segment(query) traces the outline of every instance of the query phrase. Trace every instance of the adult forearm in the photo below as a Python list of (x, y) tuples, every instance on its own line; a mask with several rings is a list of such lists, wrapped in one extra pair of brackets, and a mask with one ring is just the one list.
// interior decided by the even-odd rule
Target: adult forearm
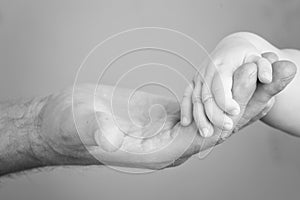
[(0, 175), (2, 175), (18, 171), (39, 167), (43, 165), (36, 155), (32, 148), (37, 144), (33, 143), (39, 139), (37, 138), (32, 138), (38, 136), (37, 132), (39, 131), (39, 116), (47, 98), (36, 98), (31, 100), (25, 101), (5, 102), (0, 104)]
[[(103, 86), (95, 92), (95, 85), (82, 85), (74, 90), (65, 90), (44, 99), (38, 98), (30, 101), (1, 104), (0, 131), (0, 175), (38, 167), (54, 165), (83, 165), (104, 164), (131, 167), (158, 169), (177, 165), (189, 157), (198, 152), (214, 146), (220, 139), (221, 130), (204, 141), (197, 132), (197, 128), (194, 123), (186, 127), (182, 127), (179, 122), (180, 116), (179, 104), (175, 101), (167, 98), (143, 92), (137, 92), (132, 96), (134, 90), (118, 89), (115, 94), (112, 86)], [(234, 82), (233, 93), (238, 102), (244, 105), (250, 97), (253, 85), (249, 84), (249, 77), (253, 77), (251, 71), (246, 68), (241, 68), (244, 72), (238, 73)], [(256, 110), (250, 110), (247, 115), (251, 120), (252, 112), (255, 116)], [(154, 105), (160, 105), (159, 109), (155, 109), (148, 113)], [(119, 132), (120, 127), (122, 134), (115, 134)], [(113, 104), (113, 114), (111, 109)], [(234, 120), (238, 122), (238, 117)]]
[[(132, 121), (125, 117), (127, 112), (127, 99), (132, 91), (124, 89), (118, 90), (116, 98), (118, 107), (114, 107), (115, 116), (123, 126), (121, 127), (113, 120), (110, 108), (110, 98), (113, 91), (112, 87), (104, 86), (97, 94), (95, 106), (93, 102), (94, 86), (80, 86), (74, 95), (74, 106), (72, 102), (72, 90), (62, 91), (44, 98), (36, 98), (31, 100), (5, 103), (0, 104), (0, 176), (7, 174), (45, 166), (74, 165), (97, 165), (101, 164), (158, 169), (163, 168), (171, 164), (184, 153), (190, 156), (195, 152), (194, 148), (186, 152), (187, 148), (193, 140), (196, 130), (194, 126), (182, 129), (178, 127), (173, 130), (179, 118), (178, 107), (177, 103), (166, 98), (141, 92), (137, 92), (132, 102), (131, 116), (135, 122), (145, 123), (145, 127), (135, 127)], [(152, 123), (148, 125), (148, 112), (153, 104), (159, 104), (165, 107), (167, 113), (159, 109), (152, 118)], [(119, 128), (129, 128), (119, 141)], [(185, 131), (173, 141), (172, 135), (175, 135)], [(99, 116), (100, 124), (94, 120)], [(171, 117), (165, 119), (166, 115)], [(96, 138), (101, 138), (97, 142)]]

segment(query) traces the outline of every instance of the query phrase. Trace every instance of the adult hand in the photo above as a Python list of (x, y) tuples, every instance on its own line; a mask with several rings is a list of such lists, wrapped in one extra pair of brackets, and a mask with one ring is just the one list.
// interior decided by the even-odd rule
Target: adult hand
[(236, 132), (241, 129), (266, 116), (272, 107), (275, 103), (276, 96), (280, 92), (285, 89), (285, 88), (294, 78), (296, 74), (297, 69), (294, 63), (287, 61), (278, 61), (278, 58), (276, 54), (270, 52), (262, 54), (262, 56), (267, 59), (272, 63), (273, 73), (273, 80), (271, 84), (266, 84), (258, 83), (256, 90), (253, 96), (247, 105), (245, 113), (236, 125), (234, 131)]
[[(205, 139), (200, 136), (195, 123), (183, 128), (180, 123), (180, 108), (177, 102), (163, 97), (141, 92), (136, 93), (131, 100), (129, 109), (131, 118), (128, 117), (127, 100), (131, 94), (131, 90), (119, 89), (114, 97), (115, 102), (114, 117), (110, 109), (112, 93), (112, 88), (108, 86), (101, 87), (96, 94), (94, 107), (94, 86), (79, 86), (75, 91), (74, 100), (70, 90), (53, 95), (48, 101), (42, 112), (40, 129), (38, 139), (33, 146), (34, 151), (40, 160), (46, 165), (82, 165), (103, 164), (127, 167), (158, 169), (178, 165), (182, 163), (194, 154), (211, 147), (218, 143), (223, 132), (217, 128), (213, 136)], [(260, 86), (256, 89), (257, 67), (253, 64), (246, 64), (239, 68), (234, 75), (233, 92), (234, 98), (241, 107), (241, 114), (233, 118), (234, 124), (240, 126), (241, 117), (251, 119), (264, 110), (271, 97), (284, 88), (289, 82), (283, 81), (284, 72), (278, 70), (283, 62), (273, 63), (273, 81), (268, 86), (268, 90), (259, 90)], [(161, 105), (165, 109), (158, 109), (156, 113), (152, 116), (149, 124), (148, 110), (155, 104)], [(261, 104), (255, 107), (248, 105), (249, 100), (252, 105)], [(133, 124), (132, 119), (140, 125)], [(231, 134), (226, 132), (225, 137)], [(288, 63), (284, 65), (289, 68)]]
[[(238, 115), (240, 111), (240, 107), (233, 97), (232, 90), (233, 75), (236, 69), (237, 69), (245, 63), (255, 62), (258, 68), (258, 77), (261, 83), (270, 83), (272, 80), (272, 69), (271, 64), (268, 60), (261, 56), (261, 52), (249, 39), (241, 37), (235, 34), (232, 34), (221, 40), (210, 55), (210, 59), (205, 59), (202, 67), (196, 75), (194, 79), (194, 88), (188, 87), (185, 92), (185, 97), (182, 101), (181, 114), (182, 119), (181, 121), (182, 125), (188, 125), (192, 120), (194, 118), (203, 137), (210, 137), (213, 133), (213, 126), (226, 130), (229, 130), (233, 128), (233, 124), (230, 115)], [(201, 97), (201, 102), (193, 101), (189, 97), (192, 95)], [(206, 112), (198, 112), (198, 110), (203, 110)]]

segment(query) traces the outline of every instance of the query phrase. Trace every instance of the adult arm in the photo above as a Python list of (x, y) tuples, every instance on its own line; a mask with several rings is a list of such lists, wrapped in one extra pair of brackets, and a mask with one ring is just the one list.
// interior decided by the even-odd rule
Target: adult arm
[[(93, 103), (95, 86), (91, 85), (80, 85), (73, 93), (70, 89), (62, 91), (44, 98), (38, 98), (24, 102), (1, 103), (0, 146), (0, 175), (12, 173), (40, 167), (66, 165), (109, 165), (140, 168), (159, 169), (180, 164), (199, 151), (204, 150), (215, 145), (219, 139), (217, 135), (211, 138), (203, 145), (203, 140), (199, 135), (194, 123), (187, 127), (182, 127), (179, 122), (180, 117), (179, 104), (171, 99), (143, 92), (136, 92), (131, 99), (129, 109), (127, 103), (132, 91), (128, 89), (117, 89), (114, 95), (116, 106), (111, 110), (111, 101), (114, 90), (112, 86), (102, 86), (96, 93), (96, 104)], [(155, 112), (151, 112), (150, 117), (148, 112), (151, 107), (159, 103), (160, 107), (154, 108)], [(246, 82), (242, 76), (241, 80)], [(127, 116), (129, 110), (130, 116)]]
[[(75, 88), (75, 90), (66, 90), (49, 96), (45, 98), (38, 98), (25, 102), (1, 103), (0, 146), (0, 175), (21, 171), (28, 169), (47, 166), (70, 165), (110, 165), (139, 168), (160, 169), (181, 164), (194, 154), (212, 147), (219, 142), (222, 131), (218, 129), (211, 138), (204, 139), (200, 136), (194, 123), (187, 127), (181, 126), (179, 122), (180, 116), (179, 103), (171, 99), (143, 92), (136, 92), (132, 97), (128, 107), (128, 100), (133, 90), (123, 89), (117, 89), (114, 94), (112, 86), (103, 86), (95, 91), (95, 86), (89, 85), (84, 85)], [(266, 106), (249, 109), (245, 107), (256, 87), (256, 65), (247, 64), (235, 73), (233, 91), (234, 97), (242, 107), (241, 116), (237, 116), (233, 119), (236, 125), (246, 109), (247, 116), (252, 118)], [(148, 111), (152, 106), (160, 104), (149, 116)], [(282, 90), (277, 85), (271, 84), (273, 91)], [(281, 73), (278, 69), (275, 73)], [(112, 113), (111, 105), (114, 105)]]
[(38, 167), (42, 166), (42, 163), (35, 154), (32, 148), (39, 139), (38, 137), (39, 133), (38, 133), (40, 125), (40, 114), (42, 109), (45, 105), (47, 101), (47, 98), (37, 98), (26, 101), (22, 100), (17, 101), (3, 102), (0, 105), (0, 175), (6, 174), (10, 172), (14, 172)]

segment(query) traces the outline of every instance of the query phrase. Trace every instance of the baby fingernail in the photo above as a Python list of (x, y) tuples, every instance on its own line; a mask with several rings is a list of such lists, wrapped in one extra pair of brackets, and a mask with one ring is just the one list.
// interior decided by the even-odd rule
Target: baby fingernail
[(238, 109), (233, 109), (231, 112), (231, 114), (235, 116), (239, 114), (240, 112), (240, 110)]
[(184, 116), (182, 119), (182, 124), (184, 125), (188, 125), (188, 121), (187, 117)]
[(205, 138), (212, 136), (211, 135), (208, 128), (203, 128), (200, 132), (202, 137), (206, 137)]
[(230, 136), (230, 132), (224, 132), (222, 136), (222, 138), (226, 139), (227, 138)]
[(230, 119), (230, 121), (225, 122), (224, 127), (226, 130), (231, 130), (233, 127), (233, 123)]

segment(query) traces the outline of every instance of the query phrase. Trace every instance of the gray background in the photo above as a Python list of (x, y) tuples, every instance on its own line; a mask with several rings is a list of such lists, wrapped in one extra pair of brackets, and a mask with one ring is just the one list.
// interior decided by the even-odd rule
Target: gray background
[[(90, 49), (110, 35), (126, 29), (143, 26), (158, 26), (176, 29), (192, 36), (210, 50), (224, 36), (232, 32), (244, 30), (255, 32), (263, 36), (279, 47), (289, 47), (300, 48), (300, 1), (296, 0), (239, 0), (181, 1), (177, 0), (163, 1), (143, 1), (139, 0), (121, 1), (37, 0), (0, 0), (0, 99), (45, 95), (71, 85), (78, 67), (82, 60)], [(212, 154), (203, 160), (192, 158), (182, 166), (146, 175), (129, 175), (116, 172), (105, 167), (77, 168), (61, 168), (23, 175), (2, 182), (0, 190), (0, 200), (65, 199), (86, 199), (221, 199), (299, 199), (300, 195), (300, 139), (287, 136), (260, 123), (256, 123), (214, 150)]]

